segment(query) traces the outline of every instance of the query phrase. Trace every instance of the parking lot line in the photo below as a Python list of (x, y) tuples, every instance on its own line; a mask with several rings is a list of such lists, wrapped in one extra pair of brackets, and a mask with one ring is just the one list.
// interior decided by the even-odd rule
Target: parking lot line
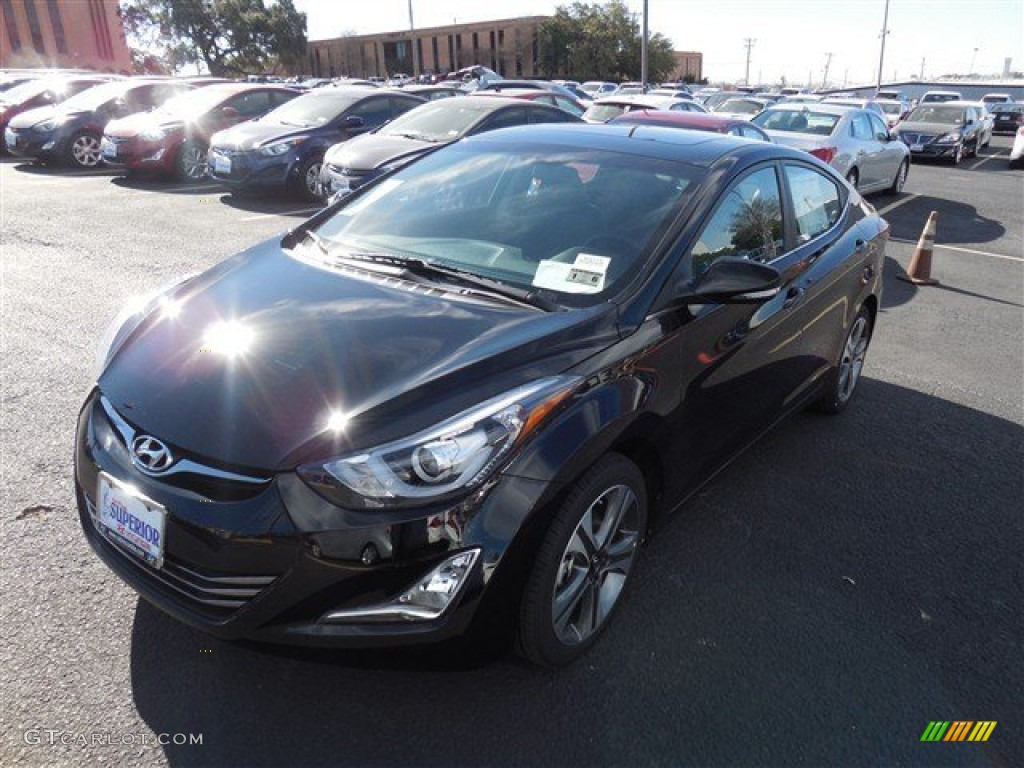
[(259, 220), (281, 216), (312, 213), (321, 210), (321, 206), (313, 207), (270, 213), (255, 215), (241, 218), (240, 221), (246, 222)]
[(894, 202), (881, 209), (877, 209), (878, 215), (883, 215), (892, 210), (905, 204), (918, 197), (918, 194), (908, 194), (903, 198)]
[[(1024, 257), (1015, 256), (959, 247), (934, 243), (933, 249), (942, 249), (975, 255), (984, 256), (1000, 259), (1024, 263)], [(917, 241), (899, 238), (890, 238), (890, 241), (908, 244), (912, 245), (916, 245)]]

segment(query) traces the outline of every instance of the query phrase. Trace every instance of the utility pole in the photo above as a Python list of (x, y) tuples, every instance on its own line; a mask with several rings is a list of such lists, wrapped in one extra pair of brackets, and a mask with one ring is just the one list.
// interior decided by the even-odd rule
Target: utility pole
[(420, 73), (420, 65), (415, 30), (413, 12), (412, 0), (408, 0), (408, 10), (410, 30), (410, 43), (412, 47), (413, 71), (413, 77), (418, 80)]
[(925, 57), (922, 56), (920, 69), (919, 80), (923, 81), (924, 79), (925, 61)]
[(974, 67), (977, 53), (979, 49), (978, 47), (974, 47), (973, 50), (970, 67), (967, 73), (968, 77), (974, 73)]
[(641, 54), (641, 75), (642, 91), (646, 93), (648, 82), (648, 0), (643, 0), (643, 6), (642, 29)]
[(752, 38), (745, 38), (744, 43), (747, 50), (745, 80), (745, 85), (750, 85), (749, 79), (750, 69), (751, 51), (753, 46), (756, 42), (756, 39)]
[(889, 0), (886, 0), (881, 38), (880, 54), (876, 85), (876, 96), (881, 87), (886, 37), (888, 33), (887, 24), (889, 5)]
[(826, 52), (826, 63), (825, 65), (822, 83), (822, 88), (826, 88), (828, 83), (828, 78), (831, 61), (833, 56), (833, 52)]

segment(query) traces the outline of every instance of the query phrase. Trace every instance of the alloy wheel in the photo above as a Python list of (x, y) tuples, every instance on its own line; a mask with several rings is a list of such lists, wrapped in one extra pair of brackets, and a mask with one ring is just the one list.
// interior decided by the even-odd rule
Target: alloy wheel
[(96, 137), (88, 134), (83, 134), (76, 137), (73, 142), (71, 148), (71, 154), (75, 163), (81, 167), (89, 168), (96, 167), (99, 163), (101, 159), (100, 142)]
[(555, 636), (566, 645), (572, 646), (585, 642), (600, 629), (619, 599), (637, 555), (637, 548), (641, 540), (639, 502), (633, 490), (625, 485), (616, 485), (607, 489), (596, 498), (580, 519), (562, 555), (552, 593), (551, 614)]
[(868, 320), (863, 314), (856, 318), (845, 343), (842, 359), (840, 363), (838, 395), (841, 402), (846, 402), (850, 398), (859, 379), (863, 366), (869, 341)]
[(205, 173), (206, 161), (203, 153), (198, 147), (189, 145), (185, 147), (182, 151), (181, 165), (186, 177), (193, 180), (200, 179)]
[(322, 164), (320, 163), (312, 163), (306, 170), (303, 182), (309, 195), (315, 198), (319, 197), (321, 193), (319, 180)]

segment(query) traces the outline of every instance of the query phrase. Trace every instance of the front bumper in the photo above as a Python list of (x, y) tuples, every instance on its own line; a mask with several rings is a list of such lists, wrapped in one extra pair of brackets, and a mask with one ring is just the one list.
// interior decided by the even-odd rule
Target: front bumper
[(17, 130), (7, 127), (4, 132), (4, 144), (8, 153), (15, 156), (32, 159), (46, 159), (54, 157), (60, 153), (62, 144), (60, 134), (55, 131), (41, 133), (31, 129)]
[(900, 138), (907, 146), (913, 157), (932, 158), (952, 158), (958, 150), (964, 147), (963, 139), (956, 142), (937, 142), (935, 136), (925, 136), (917, 134), (900, 134)]
[[(180, 621), (227, 640), (243, 638), (289, 644), (346, 647), (366, 647), (435, 642), (463, 633), (471, 622), (518, 527), (495, 522), (525, 519), (544, 489), (543, 482), (502, 477), (489, 490), (452, 505), (410, 510), (344, 510), (326, 502), (291, 471), (244, 483), (196, 475), (157, 480), (138, 471), (131, 462), (125, 442), (94, 391), (80, 413), (76, 438), (75, 483), (80, 521), (87, 540), (105, 563), (148, 601)], [(153, 568), (109, 535), (97, 524), (96, 489), (101, 470), (167, 509), (163, 568)], [(481, 552), (451, 605), (437, 618), (425, 620), (329, 621), (324, 617), (333, 611), (369, 608), (393, 599), (453, 554), (473, 548)], [(367, 564), (366, 551), (371, 546), (377, 561)]]
[(260, 155), (256, 152), (241, 152), (210, 148), (207, 159), (208, 173), (210, 177), (230, 187), (245, 189), (263, 189), (282, 188), (287, 185), (292, 172), (296, 165), (296, 159), (290, 151), (277, 157)]
[(359, 170), (345, 169), (325, 162), (322, 167), (320, 177), (321, 194), (329, 199), (336, 195), (343, 196), (349, 194), (376, 177), (379, 173), (374, 169), (363, 171)]
[(101, 155), (105, 163), (111, 167), (132, 170), (156, 170), (171, 171), (174, 165), (174, 146), (165, 141), (144, 141), (136, 137), (127, 138), (104, 135), (101, 145)]

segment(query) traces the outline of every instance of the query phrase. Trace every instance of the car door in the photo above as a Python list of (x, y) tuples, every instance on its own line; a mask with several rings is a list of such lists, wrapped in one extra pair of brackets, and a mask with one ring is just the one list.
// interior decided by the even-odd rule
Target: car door
[(720, 464), (721, 460), (769, 426), (802, 388), (808, 370), (798, 343), (809, 286), (799, 282), (807, 266), (800, 253), (787, 246), (796, 239), (785, 231), (792, 216), (785, 210), (779, 165), (769, 161), (744, 172), (721, 194), (682, 256), (673, 284), (694, 284), (718, 258), (739, 257), (771, 264), (783, 274), (782, 290), (772, 299), (759, 304), (691, 304), (679, 310), (673, 318), (661, 317), (662, 324), (680, 323), (679, 332), (670, 336), (678, 361), (681, 380), (681, 405), (671, 416), (668, 428), (674, 436), (669, 496), (678, 495)]
[(873, 188), (879, 184), (882, 178), (881, 166), (883, 165), (882, 150), (882, 144), (877, 139), (872, 125), (870, 112), (860, 110), (852, 116), (851, 125), (852, 137), (855, 144), (855, 162), (859, 175), (859, 187), (866, 189)]
[(877, 167), (878, 186), (883, 187), (889, 187), (895, 178), (904, 157), (903, 147), (900, 142), (893, 140), (884, 119), (872, 113), (868, 117), (873, 132), (880, 148)]

